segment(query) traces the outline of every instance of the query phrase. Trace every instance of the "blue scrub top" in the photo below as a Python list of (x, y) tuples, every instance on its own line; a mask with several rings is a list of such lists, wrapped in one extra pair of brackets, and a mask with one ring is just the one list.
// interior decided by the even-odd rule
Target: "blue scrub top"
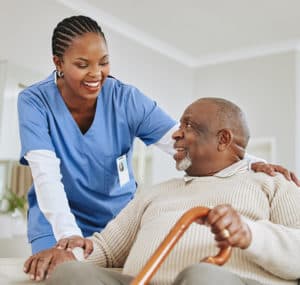
[[(92, 124), (87, 132), (83, 135), (63, 100), (54, 81), (54, 74), (51, 74), (47, 79), (31, 86), (20, 93), (18, 103), (21, 144), (21, 164), (28, 164), (23, 155), (32, 150), (53, 150), (61, 161), (60, 169), (62, 174), (62, 180), (72, 213), (74, 214), (78, 225), (81, 229), (85, 237), (103, 229), (107, 223), (119, 213), (133, 197), (136, 190), (136, 183), (133, 175), (132, 160), (132, 150), (134, 138), (138, 137), (147, 145), (157, 142), (175, 123), (156, 103), (144, 95), (134, 87), (123, 83), (111, 77), (107, 78), (98, 96), (95, 116)], [(30, 241), (43, 236), (53, 235), (52, 228), (39, 208), (33, 184), (28, 195), (29, 208), (28, 217), (28, 237)], [(120, 187), (116, 159), (125, 154), (127, 158), (129, 175), (129, 182)]]

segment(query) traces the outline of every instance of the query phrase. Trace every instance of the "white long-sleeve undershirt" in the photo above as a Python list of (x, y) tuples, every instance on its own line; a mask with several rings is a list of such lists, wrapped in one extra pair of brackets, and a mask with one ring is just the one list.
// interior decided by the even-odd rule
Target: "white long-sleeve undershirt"
[(81, 230), (76, 223), (74, 215), (71, 212), (63, 185), (61, 181), (62, 176), (60, 172), (60, 160), (58, 159), (53, 151), (45, 150), (35, 150), (28, 152), (25, 156), (25, 158), (28, 162), (32, 173), (38, 204), (42, 212), (50, 223), (52, 227), (55, 238), (57, 241), (62, 238), (69, 236), (76, 235), (82, 236)]

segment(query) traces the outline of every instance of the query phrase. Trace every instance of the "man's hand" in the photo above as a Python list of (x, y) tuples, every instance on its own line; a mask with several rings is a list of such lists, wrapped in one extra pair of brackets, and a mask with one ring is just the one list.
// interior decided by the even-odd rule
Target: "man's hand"
[(64, 249), (68, 251), (70, 251), (76, 247), (79, 247), (83, 249), (84, 251), (84, 257), (86, 258), (92, 253), (93, 249), (93, 244), (91, 240), (89, 239), (83, 238), (79, 236), (69, 236), (71, 237), (60, 239), (58, 242), (56, 246), (59, 249)]
[(300, 181), (294, 173), (279, 165), (272, 164), (268, 164), (263, 162), (256, 162), (251, 164), (251, 169), (256, 172), (263, 172), (271, 176), (275, 176), (277, 171), (278, 172), (282, 174), (283, 174), (288, 181), (293, 181), (299, 188), (300, 186)]
[(28, 258), (24, 265), (24, 272), (30, 275), (30, 279), (38, 281), (45, 280), (43, 279), (48, 278), (56, 266), (62, 263), (67, 261), (76, 260), (76, 259), (72, 252), (59, 249), (55, 248), (51, 248), (51, 249), (43, 251)]
[(252, 238), (251, 232), (247, 224), (243, 222), (239, 214), (229, 205), (219, 205), (211, 209), (205, 221), (200, 220), (201, 225), (204, 221), (206, 224), (211, 226), (211, 230), (215, 235), (215, 239), (219, 248), (223, 248), (228, 246), (237, 247), (242, 249), (246, 249), (250, 245)]

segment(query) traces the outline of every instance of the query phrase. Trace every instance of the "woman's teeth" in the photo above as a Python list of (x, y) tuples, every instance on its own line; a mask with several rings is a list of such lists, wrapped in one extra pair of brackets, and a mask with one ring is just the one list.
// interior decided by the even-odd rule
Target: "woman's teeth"
[(91, 87), (95, 88), (99, 86), (100, 84), (100, 82), (98, 81), (96, 82), (83, 82), (84, 84), (85, 85), (89, 87)]

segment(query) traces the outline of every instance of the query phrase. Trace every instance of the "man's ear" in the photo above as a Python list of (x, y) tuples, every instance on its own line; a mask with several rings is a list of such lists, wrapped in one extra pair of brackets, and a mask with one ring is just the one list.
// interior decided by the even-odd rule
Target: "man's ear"
[(233, 134), (231, 130), (229, 129), (223, 129), (219, 131), (217, 135), (218, 139), (218, 151), (220, 151), (220, 152), (225, 150), (231, 145), (233, 138)]
[(62, 71), (62, 59), (56, 55), (54, 55), (53, 58), (53, 63), (55, 64), (57, 72), (58, 71)]

